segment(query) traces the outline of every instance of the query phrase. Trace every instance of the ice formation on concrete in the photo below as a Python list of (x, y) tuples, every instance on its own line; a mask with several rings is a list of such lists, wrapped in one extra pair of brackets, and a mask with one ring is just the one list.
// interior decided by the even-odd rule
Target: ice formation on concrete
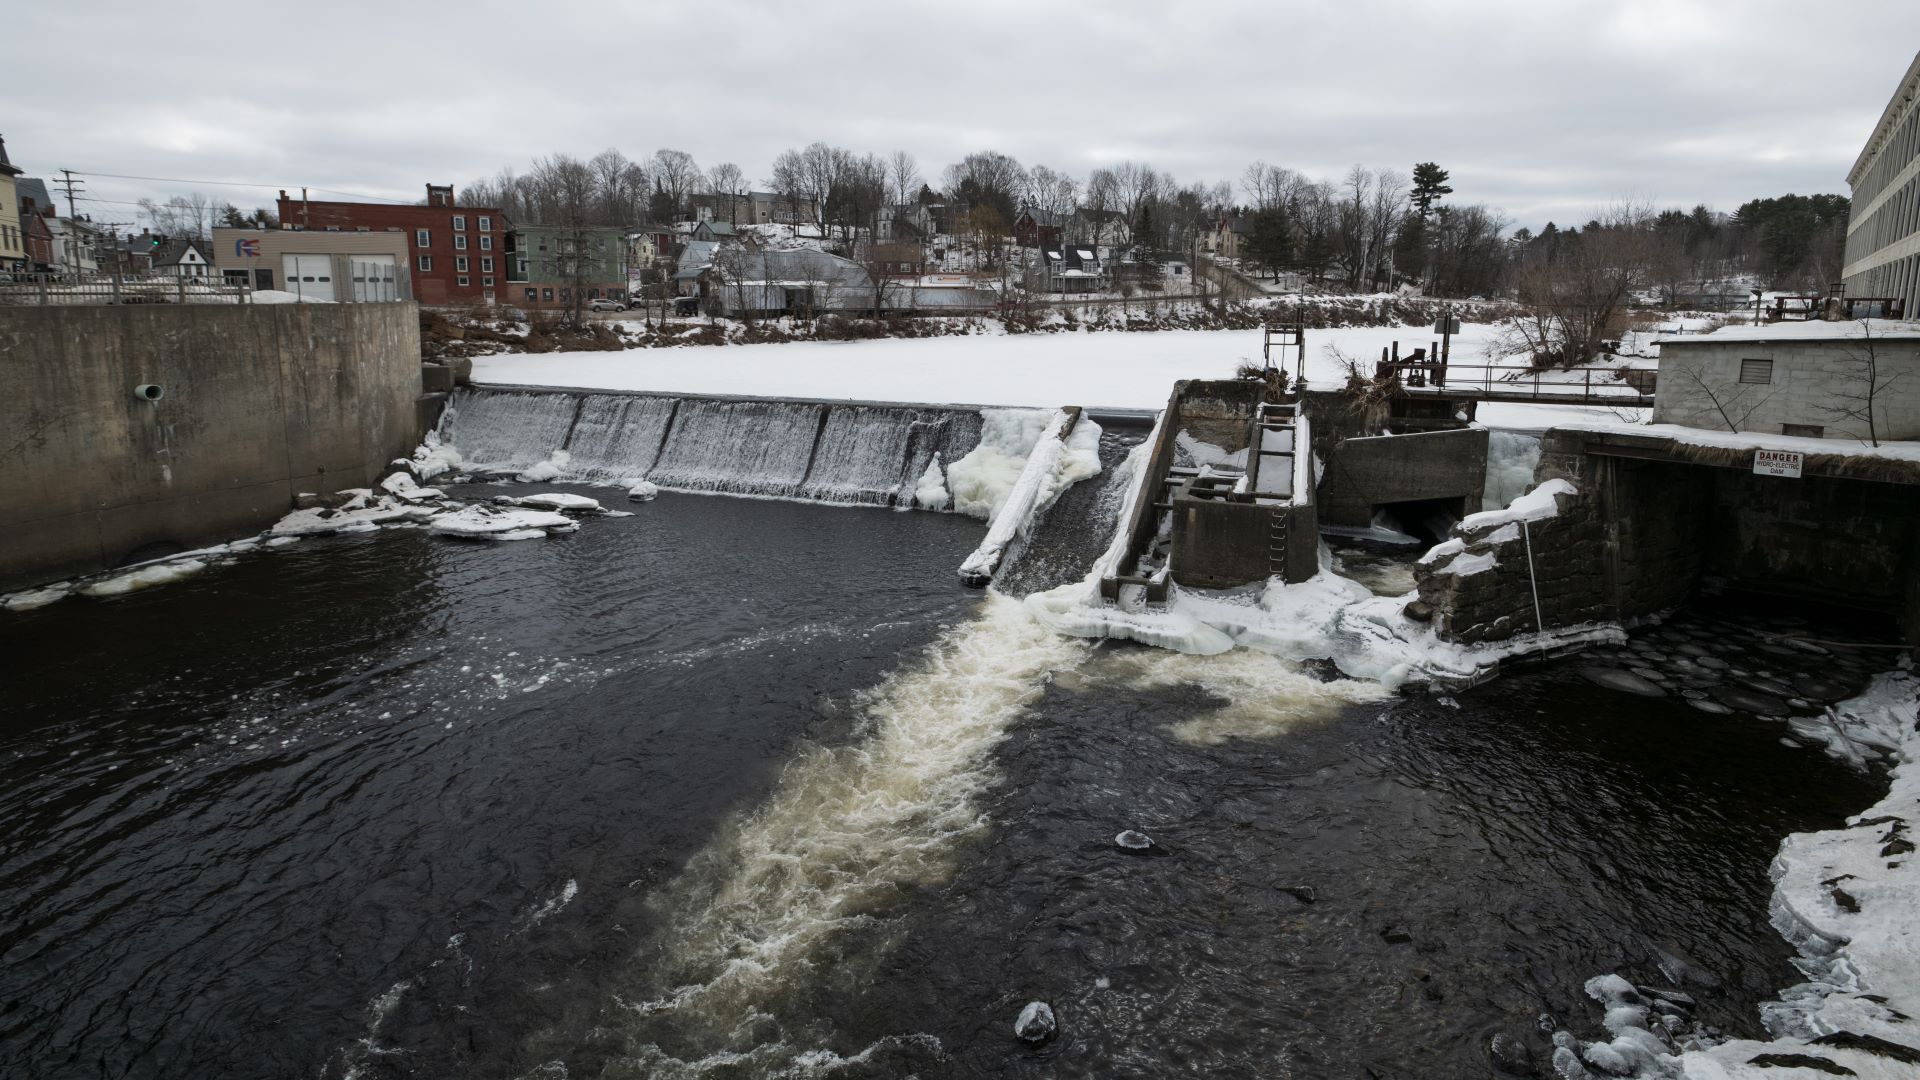
[(917, 481), (914, 499), (915, 505), (922, 509), (939, 511), (946, 509), (952, 499), (942, 472), (940, 454), (936, 451), (925, 471)]
[(552, 481), (562, 476), (571, 462), (571, 454), (563, 449), (556, 449), (544, 460), (530, 466), (515, 477), (517, 481), (527, 483), (542, 483)]
[(1489, 432), (1488, 454), (1482, 500), (1482, 510), (1504, 509), (1531, 487), (1541, 451), (1541, 437), (1532, 433), (1494, 430)]
[[(1098, 457), (1099, 425), (1082, 415), (1066, 440), (1060, 436), (1070, 414), (1060, 410), (1043, 431), (1013, 484), (1000, 499), (986, 537), (977, 549), (961, 564), (961, 578), (978, 583), (991, 575), (1014, 538), (1026, 536), (1033, 523), (1066, 487), (1101, 471)], [(951, 477), (967, 459), (963, 458), (949, 471)]]
[(970, 452), (950, 464), (946, 471), (946, 482), (952, 497), (954, 511), (987, 520), (995, 518), (1016, 485), (1036, 444), (1061, 415), (1058, 410), (1034, 409), (982, 409), (981, 414), (983, 424), (979, 442)]

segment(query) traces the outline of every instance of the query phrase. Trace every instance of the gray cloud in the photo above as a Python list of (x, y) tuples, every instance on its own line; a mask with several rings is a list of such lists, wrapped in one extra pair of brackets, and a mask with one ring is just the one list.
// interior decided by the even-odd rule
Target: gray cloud
[[(1492, 203), (1520, 224), (1581, 221), (1619, 197), (1730, 210), (1748, 197), (1846, 189), (1844, 176), (1920, 40), (1920, 4), (1905, 0), (1837, 4), (1813, 18), (1800, 2), (1306, 3), (822, 3), (804, 5), (708, 0), (601, 11), (510, 4), (154, 5), (105, 1), (81, 9), (37, 4), (8, 19), (14, 40), (48, 46), (14, 50), (3, 131), (14, 163), (39, 176), (58, 169), (270, 185), (198, 188), (246, 206), (268, 202), (275, 186), (323, 188), (414, 200), (428, 181), (460, 183), (558, 150), (587, 156), (611, 145), (639, 158), (664, 145), (691, 151), (703, 166), (731, 160), (759, 181), (779, 150), (821, 139), (864, 152), (912, 151), (929, 177), (968, 151), (987, 147), (1075, 173), (1125, 158), (1148, 161), (1188, 181), (1233, 181), (1256, 158), (1333, 179), (1355, 163), (1400, 168), (1432, 159), (1453, 171), (1454, 201)], [(134, 199), (193, 187), (92, 177), (95, 216), (130, 218)], [(113, 63), (76, 62), (59, 41), (112, 42)], [(125, 59), (136, 42), (151, 44), (152, 61), (133, 67)]]

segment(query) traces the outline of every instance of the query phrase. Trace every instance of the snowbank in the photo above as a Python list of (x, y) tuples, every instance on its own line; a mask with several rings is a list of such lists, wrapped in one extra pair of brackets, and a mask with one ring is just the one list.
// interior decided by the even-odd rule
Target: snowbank
[(1684, 445), (1731, 449), (1763, 449), (1795, 451), (1811, 456), (1826, 455), (1920, 462), (1920, 441), (1885, 442), (1876, 447), (1852, 440), (1802, 437), (1750, 432), (1725, 432), (1668, 424), (1629, 424), (1576, 419), (1557, 423), (1553, 426), (1574, 430), (1604, 432), (1623, 432), (1636, 435), (1670, 438)]
[(1781, 1072), (1752, 1064), (1762, 1054), (1804, 1055), (1842, 1066), (1862, 1078), (1920, 1077), (1920, 1007), (1920, 861), (1913, 858), (1920, 834), (1920, 678), (1905, 670), (1879, 676), (1863, 695), (1835, 707), (1859, 741), (1885, 747), (1898, 759), (1887, 796), (1840, 829), (1789, 836), (1771, 868), (1775, 884), (1771, 913), (1773, 925), (1801, 951), (1796, 963), (1809, 978), (1762, 1009), (1772, 1042), (1734, 1041), (1683, 1056), (1684, 1076), (1702, 1079), (1780, 1077)]

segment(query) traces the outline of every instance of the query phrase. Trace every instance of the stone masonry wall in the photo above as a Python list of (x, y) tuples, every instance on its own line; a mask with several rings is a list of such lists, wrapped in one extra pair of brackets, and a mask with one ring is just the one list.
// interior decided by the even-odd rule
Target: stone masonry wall
[[(1591, 496), (1576, 491), (1552, 496), (1553, 514), (1526, 523), (1500, 518), (1483, 525), (1464, 520), (1450, 540), (1434, 548), (1415, 568), (1420, 603), (1431, 610), (1434, 628), (1442, 639), (1467, 644), (1501, 640), (1537, 629), (1533, 587), (1537, 584), (1541, 620), (1550, 628), (1610, 618), (1604, 567), (1605, 532)], [(1531, 533), (1531, 573), (1527, 532)]]

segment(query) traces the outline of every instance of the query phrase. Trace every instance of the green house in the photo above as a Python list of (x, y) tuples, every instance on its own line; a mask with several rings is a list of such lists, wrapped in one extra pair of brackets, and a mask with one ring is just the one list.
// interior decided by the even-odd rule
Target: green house
[(623, 299), (627, 293), (626, 247), (623, 230), (616, 227), (515, 224), (509, 235), (504, 302), (519, 306), (566, 306), (572, 303), (572, 290), (578, 281), (586, 290), (586, 299)]

